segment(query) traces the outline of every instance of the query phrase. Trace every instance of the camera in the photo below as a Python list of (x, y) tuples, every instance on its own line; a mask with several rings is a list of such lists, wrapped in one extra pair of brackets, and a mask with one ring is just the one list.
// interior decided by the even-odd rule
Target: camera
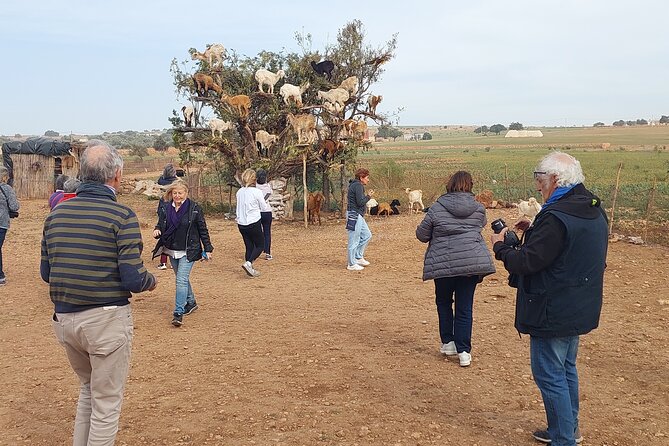
[[(514, 248), (520, 245), (520, 241), (516, 233), (510, 230), (505, 233), (503, 243), (508, 246), (514, 247)], [(507, 227), (507, 226), (503, 219), (499, 218), (500, 219), (495, 220), (491, 223), (491, 227), (495, 234), (499, 234), (503, 229)]]

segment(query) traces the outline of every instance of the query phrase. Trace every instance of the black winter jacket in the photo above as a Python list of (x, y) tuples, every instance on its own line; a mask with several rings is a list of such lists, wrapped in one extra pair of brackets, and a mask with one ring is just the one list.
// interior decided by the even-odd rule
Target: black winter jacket
[(503, 261), (506, 269), (510, 272), (510, 285), (517, 288), (515, 328), (520, 332), (539, 337), (561, 337), (585, 334), (598, 326), (603, 296), (603, 280), (608, 243), (608, 227), (606, 215), (600, 205), (600, 200), (580, 183), (558, 201), (544, 207), (524, 235), (524, 242), (518, 250), (498, 242), (493, 247), (496, 259)]
[[(186, 245), (187, 259), (191, 262), (202, 259), (202, 250), (209, 252), (213, 252), (213, 247), (211, 243), (204, 214), (199, 204), (190, 199), (190, 206), (188, 216), (188, 223)], [(160, 230), (163, 235), (167, 228), (167, 212), (166, 207), (173, 204), (170, 202), (158, 207), (158, 222), (155, 228)], [(158, 241), (152, 253), (152, 259), (162, 254), (164, 246), (164, 241), (161, 237)]]

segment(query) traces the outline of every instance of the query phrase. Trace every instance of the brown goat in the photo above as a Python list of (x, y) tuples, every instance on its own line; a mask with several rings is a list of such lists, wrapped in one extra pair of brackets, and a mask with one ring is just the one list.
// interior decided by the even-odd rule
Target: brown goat
[(225, 102), (232, 107), (236, 109), (239, 116), (244, 117), (248, 116), (251, 104), (249, 96), (245, 95), (228, 96), (225, 92), (221, 97), (221, 100)]
[(317, 191), (315, 192), (310, 192), (308, 195), (307, 207), (309, 223), (310, 222), (314, 225), (317, 219), (320, 226), (321, 225), (320, 210), (325, 198), (321, 191)]
[(222, 89), (214, 80), (211, 76), (201, 73), (196, 73), (193, 77), (194, 82), (196, 91), (198, 96), (202, 96), (206, 95), (207, 91), (212, 90), (219, 94), (222, 94)]
[(377, 213), (378, 216), (382, 215), (382, 213), (385, 213), (387, 217), (388, 216), (391, 215), (393, 211), (390, 204), (386, 202), (381, 202), (383, 203), (379, 203)]
[(335, 154), (343, 149), (344, 145), (341, 141), (335, 141), (331, 139), (325, 139), (318, 142), (317, 151), (322, 157), (327, 158), (334, 159)]
[(382, 101), (383, 97), (380, 95), (370, 95), (368, 98), (368, 107), (369, 111), (372, 115), (376, 115), (376, 109), (379, 103)]

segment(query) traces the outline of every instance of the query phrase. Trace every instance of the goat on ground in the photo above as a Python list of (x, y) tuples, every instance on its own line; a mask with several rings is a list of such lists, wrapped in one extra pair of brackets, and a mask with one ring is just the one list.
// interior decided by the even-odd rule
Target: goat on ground
[[(414, 204), (419, 204), (422, 211), (425, 207), (422, 201), (422, 190), (411, 190), (410, 188), (406, 188), (405, 191), (408, 196), (409, 205), (410, 209), (410, 213), (413, 213), (414, 209)], [(418, 208), (416, 208), (416, 213), (418, 212)]]
[(213, 67), (213, 61), (216, 60), (221, 66), (223, 63), (223, 56), (225, 55), (226, 51), (222, 44), (213, 44), (208, 46), (204, 53), (200, 53), (196, 51), (192, 53), (192, 60), (196, 60), (207, 61), (210, 67)]
[(303, 85), (299, 86), (300, 87), (287, 83), (280, 87), (279, 93), (282, 97), (285, 104), (290, 105), (290, 101), (291, 97), (294, 100), (298, 107), (302, 107), (302, 98), (301, 96), (306, 90), (309, 86), (309, 82), (307, 82)]
[(256, 143), (258, 147), (258, 152), (260, 157), (268, 157), (269, 153), (269, 147), (278, 140), (278, 135), (271, 134), (264, 130), (258, 130), (256, 133)]
[(334, 63), (329, 60), (325, 60), (317, 64), (314, 60), (310, 62), (311, 66), (316, 73), (321, 76), (326, 75), (328, 80), (331, 80), (332, 74), (333, 69), (334, 71)]
[(315, 225), (317, 219), (319, 225), (321, 225), (320, 210), (321, 206), (325, 199), (324, 195), (319, 191), (314, 192), (310, 192), (308, 195), (307, 207), (308, 215), (308, 221)]
[(285, 76), (285, 72), (282, 70), (278, 70), (278, 72), (274, 73), (268, 70), (262, 68), (257, 70), (255, 74), (255, 78), (259, 84), (259, 88), (260, 92), (264, 93), (263, 85), (269, 85), (268, 94), (274, 94), (274, 86), (279, 80)]
[(399, 200), (395, 199), (390, 202), (392, 203), (383, 202), (378, 205), (377, 215), (381, 216), (384, 212), (387, 216), (394, 215), (398, 215), (399, 211), (398, 206), (400, 206)]
[(183, 106), (181, 110), (184, 118), (185, 126), (188, 127), (192, 127), (193, 125), (194, 109), (192, 106), (188, 105), (189, 106)]
[(245, 95), (228, 96), (227, 94), (222, 94), (221, 100), (225, 102), (232, 107), (235, 108), (238, 114), (241, 118), (248, 116), (251, 104), (249, 96)]
[(535, 197), (530, 197), (527, 201), (521, 200), (518, 204), (518, 208), (520, 216), (522, 217), (524, 216), (530, 219), (530, 221), (533, 221), (534, 217), (541, 211), (542, 207), (537, 201)]
[(373, 198), (371, 198), (367, 201), (366, 206), (367, 212), (371, 215), (377, 215), (379, 206), (379, 203)]
[(202, 96), (206, 95), (209, 90), (213, 90), (220, 95), (222, 93), (222, 89), (214, 80), (211, 76), (201, 73), (197, 73), (193, 75), (196, 92), (198, 96)]
[(222, 138), (222, 132), (233, 129), (233, 123), (230, 121), (225, 121), (221, 119), (215, 118), (211, 118), (209, 122), (209, 126), (211, 129), (212, 134), (212, 138), (215, 138), (217, 130)]

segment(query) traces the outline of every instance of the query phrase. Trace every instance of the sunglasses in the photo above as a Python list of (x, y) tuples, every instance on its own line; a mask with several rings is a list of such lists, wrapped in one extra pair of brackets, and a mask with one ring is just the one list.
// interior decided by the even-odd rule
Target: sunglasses
[(548, 173), (544, 171), (534, 171), (533, 174), (535, 180), (537, 180), (541, 175), (545, 175)]

